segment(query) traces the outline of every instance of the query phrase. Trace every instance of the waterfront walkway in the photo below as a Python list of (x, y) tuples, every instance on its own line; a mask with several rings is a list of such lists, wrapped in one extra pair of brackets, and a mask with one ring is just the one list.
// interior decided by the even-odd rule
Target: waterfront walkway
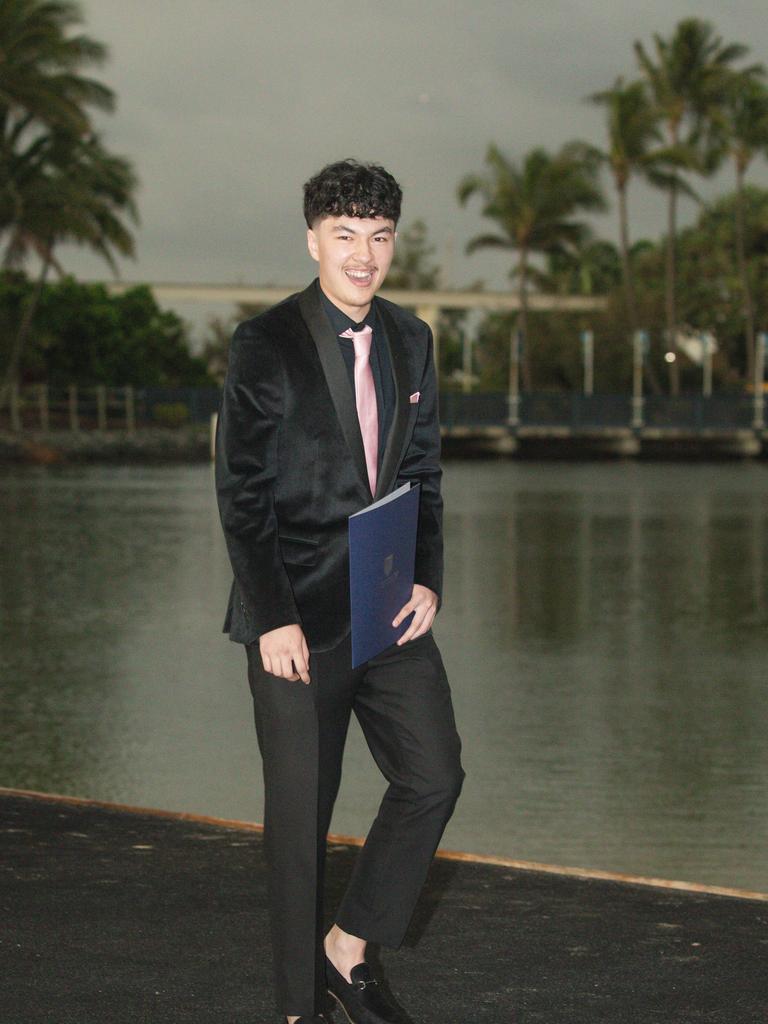
[[(1, 1024), (278, 1024), (271, 1007), (261, 833), (255, 827), (0, 790)], [(419, 1024), (755, 1024), (768, 1021), (768, 897), (656, 886), (440, 857), (435, 863), (404, 949), (381, 954), (392, 986)], [(355, 856), (354, 841), (329, 846), (329, 903), (336, 901)]]

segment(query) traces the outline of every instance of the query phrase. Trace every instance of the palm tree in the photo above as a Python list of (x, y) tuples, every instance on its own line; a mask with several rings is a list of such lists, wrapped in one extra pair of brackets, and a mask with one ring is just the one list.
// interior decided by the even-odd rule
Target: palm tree
[(636, 174), (652, 181), (661, 164), (664, 155), (661, 150), (662, 136), (659, 124), (661, 115), (658, 109), (650, 102), (645, 83), (637, 81), (626, 84), (620, 76), (611, 88), (591, 95), (590, 100), (607, 108), (608, 147), (603, 155), (612, 175), (618, 199), (620, 249), (627, 316), (631, 334), (638, 328), (637, 306), (632, 264), (630, 258), (630, 249), (627, 192), (631, 175)]
[(473, 252), (482, 248), (500, 248), (517, 252), (517, 264), (510, 276), (516, 277), (520, 304), (519, 325), (525, 342), (522, 366), (524, 384), (529, 390), (532, 386), (528, 338), (528, 285), (531, 274), (530, 259), (532, 254), (550, 254), (579, 244), (589, 231), (586, 225), (574, 217), (577, 211), (604, 210), (605, 202), (599, 182), (599, 154), (594, 148), (579, 142), (570, 142), (553, 155), (543, 148), (532, 149), (519, 164), (512, 161), (491, 143), (486, 154), (487, 175), (467, 175), (458, 186), (458, 198), (463, 205), (476, 192), (483, 202), (482, 215), (495, 222), (499, 232), (479, 235), (468, 243), (467, 252)]
[(93, 248), (116, 271), (115, 252), (126, 257), (134, 254), (134, 240), (122, 217), (137, 221), (137, 213), (133, 197), (136, 186), (136, 178), (129, 161), (106, 152), (96, 135), (76, 140), (71, 134), (62, 132), (37, 139), (34, 145), (34, 160), (26, 162), (23, 176), (18, 179), (21, 213), (8, 228), (10, 235), (3, 262), (5, 267), (19, 267), (31, 252), (39, 257), (41, 266), (35, 285), (28, 299), (13, 343), (0, 394), (0, 403), (4, 400), (9, 387), (16, 380), (24, 347), (51, 266), (58, 267), (54, 252), (56, 246), (67, 241)]
[(745, 329), (747, 378), (751, 383), (754, 373), (755, 339), (753, 298), (746, 255), (745, 232), (745, 175), (754, 157), (761, 152), (768, 155), (768, 88), (764, 82), (762, 70), (751, 69), (743, 73), (733, 75), (725, 95), (724, 111), (729, 150), (734, 162), (737, 188), (735, 210), (735, 236), (738, 268), (742, 286)]
[(91, 130), (86, 108), (91, 106), (111, 112), (114, 105), (114, 92), (101, 82), (81, 75), (78, 70), (85, 65), (100, 65), (107, 59), (107, 47), (83, 35), (68, 35), (69, 31), (83, 21), (79, 5), (68, 0), (4, 0), (0, 6), (0, 123), (4, 140), (11, 131), (22, 131), (35, 122), (54, 128), (68, 129), (78, 134)]
[[(739, 44), (725, 44), (709, 22), (696, 18), (688, 18), (679, 22), (671, 39), (666, 40), (657, 34), (653, 36), (655, 52), (653, 58), (639, 41), (635, 42), (635, 52), (641, 68), (648, 81), (653, 99), (666, 126), (668, 147), (679, 156), (687, 151), (689, 168), (704, 174), (711, 174), (716, 168), (722, 153), (722, 138), (716, 110), (720, 103), (725, 82), (734, 62), (747, 54), (747, 48)], [(677, 201), (680, 190), (680, 178), (675, 174), (664, 186), (668, 193), (668, 232), (666, 244), (666, 320), (667, 342), (674, 353), (677, 325), (675, 252), (677, 232)], [(679, 367), (676, 359), (670, 363), (670, 386), (673, 394), (679, 393)]]
[(428, 240), (427, 227), (424, 221), (417, 219), (409, 227), (399, 230), (395, 254), (387, 278), (387, 287), (397, 289), (429, 290), (436, 289), (440, 275), (440, 268), (434, 261), (435, 247)]
[(585, 296), (606, 295), (621, 281), (621, 264), (618, 250), (614, 244), (605, 240), (586, 236), (576, 247), (553, 251), (547, 255), (547, 273), (540, 276), (544, 286), (562, 294), (579, 294)]
[(19, 201), (13, 176), (14, 154), (28, 146), (31, 138), (50, 130), (67, 130), (79, 137), (91, 130), (87, 107), (110, 111), (114, 108), (114, 94), (108, 87), (79, 73), (79, 67), (86, 65), (99, 65), (107, 58), (106, 46), (85, 36), (67, 34), (83, 20), (78, 5), (64, 0), (4, 0), (0, 5), (0, 182), (0, 199), (17, 206)]
[(0, 9), (0, 236), (6, 236), (4, 267), (18, 266), (33, 251), (40, 259), (41, 271), (25, 308), (13, 344), (0, 395), (0, 404), (16, 376), (34, 313), (51, 266), (58, 267), (53, 248), (61, 242), (72, 241), (92, 247), (115, 269), (114, 253), (129, 255), (133, 250), (133, 239), (121, 217), (137, 218), (133, 198), (136, 182), (129, 162), (108, 153), (92, 131), (89, 108), (112, 111), (115, 95), (106, 85), (81, 73), (84, 67), (102, 64), (108, 54), (105, 45), (72, 31), (82, 23), (80, 6), (68, 0), (1, 0)]

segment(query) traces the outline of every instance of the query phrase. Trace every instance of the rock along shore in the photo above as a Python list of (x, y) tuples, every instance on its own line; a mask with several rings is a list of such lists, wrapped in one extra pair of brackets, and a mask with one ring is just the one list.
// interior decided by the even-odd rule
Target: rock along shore
[(178, 428), (142, 428), (132, 432), (124, 430), (106, 430), (30, 432), (18, 433), (0, 432), (0, 463), (55, 464), (94, 462), (187, 462), (208, 461), (210, 457), (210, 427), (206, 424), (196, 424)]

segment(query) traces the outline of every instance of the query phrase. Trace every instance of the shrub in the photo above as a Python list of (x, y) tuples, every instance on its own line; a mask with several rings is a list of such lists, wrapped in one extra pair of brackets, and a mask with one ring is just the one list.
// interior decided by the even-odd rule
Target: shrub
[(179, 427), (188, 422), (190, 418), (190, 412), (188, 406), (182, 402), (174, 402), (172, 403), (160, 403), (154, 406), (152, 415), (154, 420), (161, 426), (170, 427)]

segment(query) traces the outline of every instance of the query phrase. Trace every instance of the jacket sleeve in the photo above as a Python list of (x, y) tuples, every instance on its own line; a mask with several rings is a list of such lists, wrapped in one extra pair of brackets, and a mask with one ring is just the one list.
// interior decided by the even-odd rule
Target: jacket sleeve
[(282, 412), (282, 372), (279, 359), (272, 342), (247, 321), (236, 329), (230, 347), (229, 364), (217, 426), (215, 472), (219, 511), (243, 613), (260, 635), (278, 627), (301, 622), (280, 552), (274, 494), (278, 454), (278, 441)]
[(398, 483), (409, 481), (421, 484), (418, 530), (417, 534), (414, 581), (434, 591), (441, 600), (443, 576), (442, 499), (440, 489), (442, 472), (440, 466), (440, 434), (437, 383), (434, 361), (432, 334), (429, 330), (424, 366), (421, 379), (417, 418), (411, 440), (405, 454), (398, 476)]

